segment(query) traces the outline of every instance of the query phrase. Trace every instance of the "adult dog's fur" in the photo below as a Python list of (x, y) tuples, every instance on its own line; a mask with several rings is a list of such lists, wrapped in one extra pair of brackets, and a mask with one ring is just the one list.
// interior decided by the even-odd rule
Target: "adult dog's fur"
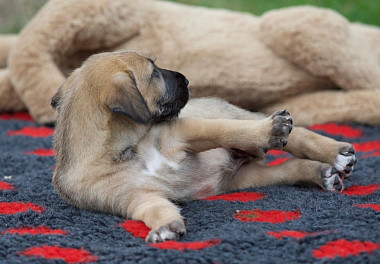
[(355, 122), (369, 124), (380, 124), (380, 30), (375, 27), (352, 23), (332, 10), (303, 6), (271, 11), (260, 17), (231, 11), (189, 6), (166, 1), (133, 0), (50, 0), (17, 36), (10, 37), (0, 36), (0, 111), (16, 111), (27, 108), (36, 121), (43, 123), (55, 121), (55, 113), (50, 106), (50, 99), (72, 70), (79, 66), (89, 55), (101, 52), (125, 49), (157, 56), (162, 66), (180, 71), (192, 80), (190, 88), (194, 97), (214, 96), (222, 98), (233, 104), (248, 110), (272, 113), (277, 109), (289, 109), (298, 125), (307, 125), (326, 122)]
[[(304, 182), (318, 185), (327, 191), (343, 190), (343, 179), (348, 177), (356, 160), (353, 148), (350, 144), (335, 141), (299, 127), (292, 128), (292, 119), (286, 110), (278, 111), (269, 117), (237, 108), (222, 100), (209, 98), (192, 100), (185, 106), (188, 100), (188, 81), (182, 74), (158, 68), (152, 60), (136, 53), (120, 51), (112, 53), (104, 53), (92, 56), (68, 78), (53, 98), (52, 103), (58, 113), (54, 142), (57, 162), (53, 180), (53, 184), (61, 196), (70, 203), (81, 208), (106, 212), (144, 221), (152, 229), (146, 241), (156, 242), (177, 238), (186, 233), (185, 222), (174, 202), (201, 199), (225, 191), (254, 186), (263, 186), (273, 184), (294, 184)], [(297, 157), (275, 167), (267, 167), (261, 163), (267, 149), (284, 149)], [(177, 117), (182, 108), (181, 116)]]

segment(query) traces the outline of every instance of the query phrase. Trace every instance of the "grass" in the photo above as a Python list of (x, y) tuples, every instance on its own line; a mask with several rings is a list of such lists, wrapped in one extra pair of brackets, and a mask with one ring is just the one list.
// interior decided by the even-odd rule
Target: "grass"
[[(252, 13), (256, 15), (260, 15), (268, 10), (297, 5), (312, 5), (322, 7), (331, 8), (337, 11), (349, 19), (350, 21), (366, 23), (380, 26), (380, 21), (379, 17), (380, 11), (380, 0), (171, 0), (173, 1), (193, 5), (200, 5), (209, 7), (226, 8), (228, 9)], [(0, 33), (16, 33), (20, 31), (23, 26), (38, 10), (47, 0), (0, 0)]]

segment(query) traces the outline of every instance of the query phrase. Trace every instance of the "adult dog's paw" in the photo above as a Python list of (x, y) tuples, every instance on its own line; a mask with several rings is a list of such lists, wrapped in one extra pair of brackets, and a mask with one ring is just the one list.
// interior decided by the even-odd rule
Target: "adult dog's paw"
[(286, 145), (288, 141), (288, 137), (293, 127), (293, 121), (288, 111), (286, 110), (280, 110), (282, 111), (278, 111), (271, 115), (272, 123), (272, 128), (270, 137), (269, 142), (269, 148), (272, 149), (283, 149)]
[(336, 157), (334, 164), (334, 168), (338, 171), (341, 178), (341, 179), (345, 179), (349, 178), (351, 173), (353, 170), (355, 163), (356, 165), (357, 159), (355, 153), (355, 151), (352, 145), (348, 143), (343, 143), (346, 145), (341, 148), (341, 149), (339, 153)]
[(170, 240), (176, 240), (186, 234), (186, 225), (184, 220), (177, 220), (162, 226), (155, 230), (151, 230), (146, 238), (146, 242), (151, 243), (156, 243), (165, 241)]

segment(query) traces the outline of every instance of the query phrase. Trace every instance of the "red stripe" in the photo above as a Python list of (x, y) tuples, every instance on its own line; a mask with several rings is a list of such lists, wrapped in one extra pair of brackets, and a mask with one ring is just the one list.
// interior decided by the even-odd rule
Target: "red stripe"
[(362, 195), (370, 195), (372, 194), (380, 188), (380, 184), (373, 184), (371, 185), (366, 186), (360, 185), (356, 185), (349, 188), (340, 193), (344, 194), (349, 195), (351, 196), (356, 195), (364, 196)]
[(375, 156), (380, 156), (380, 150), (378, 151), (377, 151), (373, 153), (362, 156), (362, 158), (374, 157)]
[(151, 229), (144, 224), (143, 222), (139, 221), (130, 220), (126, 220), (124, 223), (120, 224), (126, 231), (130, 233), (135, 237), (139, 237), (145, 239), (148, 235)]
[(280, 156), (287, 155), (288, 153), (284, 151), (278, 150), (270, 150), (266, 153), (268, 154), (276, 156)]
[(42, 226), (34, 227), (27, 226), (23, 227), (15, 228), (10, 228), (2, 232), (2, 235), (7, 234), (11, 234), (16, 235), (14, 234), (20, 235), (24, 235), (28, 234), (35, 235), (43, 235), (47, 234), (52, 235), (67, 235), (67, 232), (63, 230), (59, 229), (52, 229), (48, 227)]
[(15, 189), (13, 185), (7, 182), (1, 181), (0, 182), (0, 190), (11, 190)]
[(341, 240), (331, 241), (317, 249), (313, 250), (314, 257), (319, 258), (328, 258), (332, 259), (338, 257), (346, 257), (352, 255), (357, 255), (363, 252), (371, 253), (376, 250), (380, 249), (380, 245), (369, 241), (364, 241), (364, 242), (356, 240), (354, 241), (349, 241), (345, 239), (339, 239)]
[(377, 211), (380, 211), (380, 204), (356, 204), (353, 206), (357, 206), (363, 208), (371, 208)]
[(10, 119), (25, 121), (34, 121), (32, 117), (26, 112), (18, 112), (14, 113), (5, 113), (0, 115), (0, 120), (12, 120)]
[(275, 232), (272, 231), (267, 233), (267, 234), (275, 237), (279, 239), (281, 239), (285, 237), (291, 237), (299, 239), (301, 239), (307, 236), (313, 234), (311, 233), (306, 232), (302, 231), (286, 230), (283, 231)]
[(189, 250), (201, 250), (210, 247), (212, 247), (221, 243), (221, 240), (213, 239), (212, 240), (195, 242), (185, 242), (171, 241), (167, 241), (159, 243), (151, 243), (150, 246), (155, 247), (161, 249), (178, 250), (182, 251)]
[(276, 232), (272, 231), (271, 232), (267, 232), (267, 234), (276, 237), (277, 239), (281, 239), (285, 237), (290, 237), (297, 238), (298, 240), (303, 238), (307, 236), (311, 236), (321, 234), (325, 234), (334, 232), (334, 231), (329, 230), (318, 232), (313, 232), (311, 233), (303, 231), (287, 230), (283, 230), (285, 231), (280, 231)]
[(84, 263), (97, 261), (99, 258), (93, 255), (89, 252), (82, 248), (78, 249), (72, 248), (68, 248), (60, 247), (55, 245), (55, 246), (42, 245), (41, 247), (33, 247), (18, 253), (21, 255), (24, 255), (30, 257), (34, 256), (38, 258), (42, 257), (49, 260), (52, 259), (63, 260), (69, 263)]
[(49, 128), (45, 127), (23, 127), (22, 129), (13, 131), (8, 131), (8, 136), (16, 136), (23, 135), (21, 136), (40, 137), (48, 137), (53, 135), (54, 133), (54, 129)]
[(206, 200), (210, 201), (214, 200), (218, 200), (233, 201), (252, 202), (266, 197), (267, 195), (262, 193), (256, 192), (235, 192), (237, 193), (224, 194), (213, 196), (203, 199)]
[(376, 140), (376, 141), (365, 142), (361, 143), (352, 143), (356, 151), (367, 152), (375, 151), (380, 150), (380, 140)]
[(40, 148), (42, 149), (37, 149), (32, 151), (28, 151), (24, 153), (26, 154), (30, 154), (40, 156), (54, 156), (55, 154), (54, 150), (52, 149), (46, 149)]
[(332, 123), (328, 124), (317, 124), (310, 127), (310, 129), (315, 130), (323, 131), (329, 134), (334, 135), (338, 135), (343, 136), (347, 138), (355, 138), (360, 137), (363, 135), (363, 131), (360, 129), (353, 128), (347, 125), (340, 125)]
[(299, 210), (287, 212), (288, 211), (273, 210), (267, 211), (263, 211), (259, 209), (253, 209), (255, 210), (245, 211), (241, 211), (237, 212), (234, 216), (235, 218), (245, 222), (259, 222), (280, 223), (284, 223), (284, 222), (298, 219), (301, 217), (301, 213)]
[(282, 157), (284, 158), (280, 157), (282, 158), (278, 158), (268, 163), (267, 162), (267, 166), (276, 166), (281, 164), (285, 162), (291, 158), (287, 157)]
[(43, 213), (45, 210), (45, 208), (36, 204), (31, 203), (15, 202), (0, 202), (0, 214), (7, 214), (5, 215), (12, 214), (23, 213), (28, 211), (29, 210), (36, 211), (34, 212)]

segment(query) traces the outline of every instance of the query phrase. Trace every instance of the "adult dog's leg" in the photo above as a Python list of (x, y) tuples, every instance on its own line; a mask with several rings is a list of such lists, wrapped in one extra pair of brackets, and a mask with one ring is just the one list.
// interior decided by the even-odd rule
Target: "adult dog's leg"
[(304, 159), (295, 158), (287, 161), (281, 165), (275, 166), (267, 166), (256, 163), (258, 162), (253, 161), (243, 165), (239, 170), (236, 176), (231, 179), (225, 179), (225, 190), (231, 190), (252, 187), (258, 187), (283, 184), (288, 185), (300, 184), (304, 183), (309, 184), (316, 184), (326, 190), (333, 191), (341, 191), (343, 188), (343, 184), (338, 173), (334, 171), (332, 166), (326, 163)]
[(17, 40), (17, 35), (0, 35), (0, 68), (5, 68), (7, 64), (7, 61), (9, 53), (12, 47), (13, 46), (14, 46)]
[(6, 69), (0, 69), (0, 112), (4, 112), (9, 111), (11, 112), (18, 111), (26, 109), (26, 108), (23, 102), (22, 102), (17, 94), (13, 88), (13, 87), (10, 81), (9, 75), (9, 71)]
[(41, 123), (47, 123), (55, 120), (55, 111), (51, 108), (50, 103), (52, 97), (65, 78), (58, 65), (61, 61), (80, 50), (93, 50), (106, 49), (138, 34), (142, 22), (148, 14), (140, 12), (147, 3), (143, 1), (116, 1), (112, 0), (84, 1), (69, 0), (65, 1), (55, 0), (48, 2), (37, 15), (22, 31), (16, 44), (12, 49), (8, 59), (12, 84), (34, 118)]
[(146, 225), (152, 229), (152, 230), (146, 238), (146, 242), (159, 242), (167, 240), (177, 239), (186, 233), (185, 221), (183, 217), (180, 215), (179, 210), (175, 205), (168, 200), (155, 193), (145, 192), (140, 192), (134, 196), (134, 198), (128, 207), (128, 214), (134, 219), (143, 221)]
[(380, 85), (380, 64), (376, 54), (379, 45), (372, 46), (371, 38), (374, 40), (380, 36), (380, 30), (373, 29), (371, 34), (362, 34), (354, 27), (342, 16), (331, 10), (321, 8), (307, 7), (297, 7), (280, 10), (270, 11), (262, 16), (260, 23), (260, 37), (263, 42), (278, 55), (306, 69), (315, 76), (328, 78), (343, 89), (350, 90), (367, 90), (379, 89)]
[(372, 125), (376, 125), (380, 124), (380, 89), (376, 90), (361, 90), (339, 91), (323, 91), (305, 94), (286, 98), (279, 102), (260, 109), (260, 111), (268, 114), (273, 112), (276, 109), (286, 109), (291, 113), (296, 125), (307, 126), (319, 123), (335, 122), (340, 123), (359, 123)]

